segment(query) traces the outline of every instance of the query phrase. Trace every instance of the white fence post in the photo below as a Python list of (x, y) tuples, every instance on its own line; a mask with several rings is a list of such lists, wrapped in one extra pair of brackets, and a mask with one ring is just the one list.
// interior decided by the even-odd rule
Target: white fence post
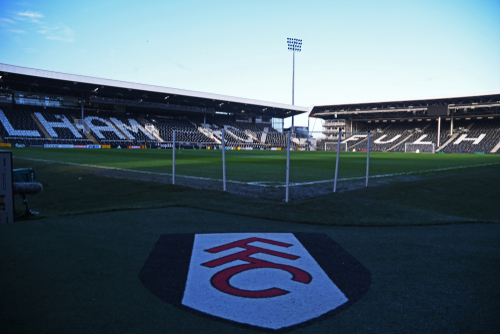
[(334, 187), (333, 191), (334, 193), (336, 192), (337, 182), (338, 173), (339, 157), (340, 150), (341, 144), (341, 130), (339, 130), (338, 137), (338, 144), (336, 160), (336, 167), (335, 172)]
[(172, 184), (176, 185), (175, 184), (175, 144), (176, 134), (176, 130), (173, 130), (173, 139), (172, 162)]
[(223, 171), (223, 191), (226, 191), (226, 171), (225, 152), (225, 130), (223, 127), (222, 132), (222, 153)]
[(287, 136), (287, 158), (286, 177), (286, 195), (285, 202), (287, 202), (288, 204), (289, 198), (289, 178), (290, 160), (290, 131), (289, 129)]
[(370, 132), (368, 132), (368, 137), (367, 154), (367, 161), (366, 178), (366, 187), (368, 187), (369, 173), (369, 169), (370, 151)]

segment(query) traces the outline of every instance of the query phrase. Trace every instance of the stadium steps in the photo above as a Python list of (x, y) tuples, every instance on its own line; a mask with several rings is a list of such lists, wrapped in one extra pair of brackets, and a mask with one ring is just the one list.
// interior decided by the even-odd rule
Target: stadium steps
[[(437, 148), (436, 152), (442, 151), (442, 150), (458, 137), (458, 136), (463, 133), (457, 131), (457, 132), (450, 137), (444, 144)], [(470, 122), (472, 123), (468, 125), (466, 129), (467, 131), (471, 129), (474, 124), (474, 122)]]
[[(138, 117), (136, 117), (136, 119), (139, 123), (139, 124), (143, 126), (146, 131), (160, 142), (165, 142), (165, 140), (156, 132), (158, 131), (152, 122), (147, 120), (144, 117), (140, 116)], [(147, 128), (148, 123), (149, 124), (151, 124), (154, 126), (155, 130), (154, 132), (149, 131)]]
[(256, 134), (250, 130), (249, 131), (248, 129), (244, 131), (245, 133), (246, 134), (251, 138), (257, 142), (263, 145), (269, 146), (263, 142), (259, 139), (258, 138)]
[[(100, 145), (100, 144), (92, 135), (88, 127), (83, 122), (84, 129), (87, 129), (88, 132), (84, 131), (83, 135), (84, 134), (88, 140), (93, 141), (91, 142), (95, 145)], [(78, 119), (76, 118), (78, 117), (72, 116), (73, 124), (78, 131), (83, 131), (77, 127), (74, 122)], [(34, 115), (32, 116), (36, 118)]]
[(234, 128), (239, 132), (246, 132), (240, 128), (234, 125), (224, 125), (225, 133), (230, 136), (237, 142), (238, 146), (242, 146), (245, 145), (245, 142), (239, 139), (236, 134), (235, 134), (230, 130), (226, 127), (229, 126), (230, 126)]
[(188, 117), (187, 121), (193, 125), (198, 131), (208, 138), (214, 142), (218, 144), (219, 144), (223, 143), (215, 136), (210, 128), (206, 128), (202, 126), (198, 126), (195, 122), (191, 121)]
[(422, 132), (416, 133), (418, 132), (413, 132), (406, 137), (401, 141), (396, 144), (387, 150), (388, 152), (390, 151), (394, 151), (395, 149), (396, 148), (404, 143), (412, 137), (417, 134), (423, 133), (431, 124), (430, 123), (423, 127), (421, 131)]
[(87, 137), (86, 138), (93, 142), (94, 145), (100, 145), (100, 143), (94, 138), (90, 132), (89, 133), (85, 133), (83, 134)]
[[(437, 148), (436, 152), (442, 151), (442, 150), (457, 138), (461, 133), (462, 132), (455, 132), (444, 144)], [(469, 130), (474, 124), (475, 123), (472, 123), (465, 129)]]
[(146, 129), (150, 134), (160, 142), (165, 142), (165, 140), (161, 137), (160, 136), (158, 133), (154, 132), (150, 132)]
[(230, 136), (237, 142), (239, 146), (245, 144), (240, 140), (229, 130), (225, 129), (225, 134)]
[(213, 139), (214, 142), (218, 144), (219, 144), (223, 143), (218, 138), (214, 136), (212, 130), (209, 128), (205, 128), (201, 126), (197, 127), (198, 131), (204, 135), (211, 140)]
[(267, 139), (267, 135), (269, 131), (269, 127), (264, 127), (263, 132), (261, 136), (260, 142), (263, 143), (265, 143)]
[(367, 142), (368, 138), (365, 138), (356, 143), (348, 147), (350, 148), (348, 149), (352, 149), (356, 146), (365, 142)]
[(436, 152), (442, 151), (443, 149), (453, 141), (455, 141), (453, 140), (457, 138), (456, 137), (461, 133), (456, 133), (453, 135), (447, 140), (444, 144), (437, 148)]
[(418, 132), (415, 131), (414, 133), (424, 134), (424, 133), (427, 129), (428, 128), (431, 126), (431, 123), (428, 124), (424, 127)]
[[(257, 136), (253, 131), (248, 129), (244, 129), (238, 126), (237, 127), (235, 126), (237, 129), (243, 132), (249, 137), (253, 140), (259, 143), (260, 144), (267, 146), (269, 146), (270, 145), (266, 144), (260, 140)], [(243, 142), (242, 144), (244, 145), (245, 143)]]
[(500, 142), (498, 142), (495, 146), (490, 152), (490, 153), (494, 153), (498, 152), (498, 151), (500, 148)]
[(194, 122), (189, 119), (187, 119), (189, 123), (191, 123), (198, 131), (211, 140), (213, 139), (213, 142), (220, 144), (222, 143), (213, 133), (211, 129), (212, 128), (207, 127), (199, 126)]
[(362, 143), (367, 142), (368, 138), (367, 137), (363, 139), (358, 142), (354, 143), (353, 145), (349, 146), (349, 149), (351, 149), (358, 145)]
[(145, 124), (151, 123), (141, 116), (140, 116), (136, 118), (141, 124), (141, 125), (145, 127), (147, 125)]
[(34, 114), (35, 113), (30, 113), (30, 115), (33, 119), (44, 135), (44, 136), (50, 140), (54, 140), (53, 139), (46, 130), (38, 119)]
[[(246, 144), (245, 142), (236, 137), (236, 134), (235, 134), (225, 127), (226, 131), (226, 133), (230, 134), (239, 144), (239, 146), (242, 146)], [(236, 125), (238, 124), (227, 124), (229, 125), (236, 129), (240, 132), (242, 132), (246, 134), (248, 137), (248, 134), (240, 127)], [(253, 139), (252, 136), (251, 138)]]
[(392, 151), (399, 146), (404, 143), (409, 139), (415, 135), (417, 133), (412, 133), (410, 134), (401, 141), (391, 147), (387, 150), (387, 152)]
[(124, 132), (109, 119), (105, 119), (109, 122), (118, 130), (118, 132), (122, 134), (127, 140), (131, 142), (133, 140), (127, 136)]

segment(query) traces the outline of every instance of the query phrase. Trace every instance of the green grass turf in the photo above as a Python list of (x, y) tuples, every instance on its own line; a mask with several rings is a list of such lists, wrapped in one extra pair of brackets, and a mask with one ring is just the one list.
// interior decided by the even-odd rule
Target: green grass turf
[(372, 281), (369, 291), (360, 301), (337, 315), (291, 333), (499, 333), (500, 288), (498, 284), (500, 256), (500, 224), (458, 224), (439, 226), (349, 227), (296, 224), (188, 208), (166, 208), (134, 211), (126, 211), (57, 217), (0, 226), (0, 333), (255, 333), (257, 332), (193, 314), (167, 304), (149, 292), (138, 279), (138, 274), (160, 235), (166, 233), (262, 232), (303, 232), (326, 233), (371, 271)]
[[(35, 211), (41, 211), (41, 217), (108, 211), (176, 206), (189, 207), (262, 218), (301, 223), (331, 225), (361, 225), (370, 226), (442, 224), (469, 221), (499, 221), (500, 213), (497, 201), (500, 196), (500, 166), (496, 165), (436, 173), (410, 182), (390, 182), (379, 186), (297, 200), (288, 203), (227, 193), (221, 191), (193, 189), (160, 182), (112, 178), (115, 173), (78, 166), (27, 160), (15, 158), (13, 163), (16, 168), (32, 167), (36, 171), (39, 181), (46, 186), (40, 195), (29, 196), (29, 203)], [(138, 162), (144, 151), (133, 153), (115, 150), (90, 151), (47, 151), (43, 150), (14, 150), (14, 156), (24, 155), (39, 158), (45, 157), (42, 153), (59, 155), (68, 159), (74, 156), (85, 162), (95, 164), (98, 159), (106, 160), (105, 154), (131, 154)], [(16, 195), (16, 208), (19, 213), (22, 208), (20, 197)], [(466, 156), (475, 164), (483, 159), (475, 156)], [(155, 151), (147, 154), (162, 154), (166, 151)], [(380, 154), (384, 157), (391, 158), (391, 154)]]
[[(161, 173), (172, 173), (172, 150), (120, 150), (116, 149), (100, 150), (12, 148), (13, 154), (16, 156), (110, 167), (138, 170)], [(370, 176), (398, 173), (412, 173), (429, 170), (493, 163), (500, 163), (500, 155), (440, 154), (412, 154), (372, 152), (370, 158)], [(226, 175), (228, 180), (247, 182), (285, 182), (286, 160), (286, 151), (234, 151), (228, 150), (226, 154)], [(328, 151), (295, 151), (291, 153), (290, 181), (297, 183), (334, 179), (336, 153)], [(176, 174), (181, 175), (222, 179), (222, 164), (221, 151), (207, 150), (177, 150), (176, 159)], [(366, 173), (366, 160), (367, 154), (363, 152), (342, 152), (340, 157), (339, 178), (363, 177)]]

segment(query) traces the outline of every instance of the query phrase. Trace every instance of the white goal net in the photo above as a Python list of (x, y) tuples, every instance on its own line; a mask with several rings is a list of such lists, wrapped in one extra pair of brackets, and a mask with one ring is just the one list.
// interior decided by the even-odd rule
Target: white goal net
[[(324, 150), (327, 151), (336, 151), (338, 147), (338, 142), (325, 142), (324, 145)], [(348, 142), (344, 142), (343, 144), (341, 141), (340, 146), (340, 151), (348, 151)]]
[(421, 144), (423, 143), (405, 143), (405, 153), (435, 153), (435, 144), (433, 143)]
[(79, 130), (83, 130), (83, 133), (90, 133), (90, 128), (84, 120), (80, 119), (75, 119), (74, 121), (75, 127)]

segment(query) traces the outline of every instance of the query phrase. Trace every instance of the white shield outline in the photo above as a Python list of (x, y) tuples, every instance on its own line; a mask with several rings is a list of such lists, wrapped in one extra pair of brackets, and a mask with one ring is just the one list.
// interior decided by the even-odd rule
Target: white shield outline
[[(292, 233), (226, 233), (222, 234), (199, 234), (195, 236), (189, 271), (183, 298), (182, 304), (202, 312), (225, 319), (249, 325), (275, 330), (299, 324), (318, 317), (337, 308), (348, 301), (346, 297), (333, 282), (299, 241)], [(238, 260), (213, 268), (207, 268), (202, 264), (225, 256), (243, 251), (243, 248), (234, 248), (220, 253), (212, 254), (206, 251), (211, 248), (253, 237), (266, 239), (294, 245), (288, 248), (272, 245), (257, 241), (250, 244), (269, 250), (299, 256), (297, 260), (292, 260), (260, 253), (251, 256), (262, 260), (295, 267), (304, 270), (312, 276), (311, 282), (307, 284), (292, 281), (290, 273), (276, 269), (256, 269), (233, 276), (234, 283), (247, 290), (259, 290), (274, 287), (291, 292), (280, 296), (268, 298), (249, 298), (231, 295), (220, 291), (211, 284), (211, 278), (221, 270), (243, 264), (244, 261)]]
[[(252, 325), (235, 321), (200, 311), (182, 304), (184, 297), (184, 291), (187, 286), (187, 279), (192, 255), (195, 236), (194, 234), (165, 234), (161, 235), (146, 261), (139, 275), (139, 279), (148, 290), (162, 300), (187, 311), (236, 325), (246, 328), (253, 328), (268, 332), (282, 332), (309, 325), (317, 321), (324, 320), (344, 310), (363, 297), (368, 291), (371, 281), (371, 274), (363, 265), (326, 234), (299, 232), (293, 234), (312, 257), (345, 296), (349, 300), (336, 308), (315, 318), (287, 327), (282, 327), (276, 330), (269, 327), (262, 327), (258, 325)], [(249, 233), (248, 235), (272, 235), (272, 233)], [(283, 271), (284, 276), (289, 275), (283, 280), (290, 280), (291, 275)]]

